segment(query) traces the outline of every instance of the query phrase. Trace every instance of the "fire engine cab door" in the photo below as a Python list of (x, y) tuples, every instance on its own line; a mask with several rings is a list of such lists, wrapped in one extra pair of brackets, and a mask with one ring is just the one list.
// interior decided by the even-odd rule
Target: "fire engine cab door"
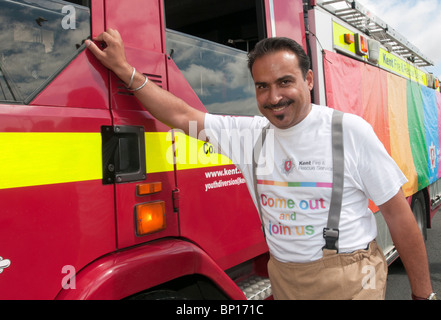
[(107, 80), (108, 72), (80, 42), (87, 37), (104, 27), (102, 16), (103, 1), (92, 1), (91, 9), (86, 1), (42, 0), (12, 1), (0, 0), (0, 22), (1, 28), (0, 51), (0, 161), (1, 168), (0, 189), (0, 300), (55, 299), (60, 292), (71, 292), (81, 288), (74, 276), (93, 261), (115, 250), (114, 189), (112, 185), (102, 185), (101, 127), (111, 125)]
[[(113, 120), (112, 126), (102, 128), (103, 138), (109, 143), (108, 158), (109, 162), (104, 164), (106, 168), (108, 183), (115, 183), (115, 198), (117, 229), (117, 248), (123, 248), (153, 240), (159, 238), (178, 235), (177, 215), (173, 209), (172, 195), (175, 185), (175, 178), (173, 161), (172, 136), (171, 129), (152, 117), (118, 78), (111, 72), (110, 79), (110, 103)], [(112, 0), (107, 0), (105, 7), (105, 22), (106, 28), (113, 28), (118, 30), (124, 41), (126, 55), (129, 63), (139, 71), (148, 75), (149, 79), (162, 88), (167, 89), (166, 73), (166, 58), (163, 48), (161, 1), (155, 0), (132, 0), (128, 1)], [(158, 230), (142, 235), (137, 229), (136, 212), (138, 205), (157, 204), (165, 210), (165, 225)], [(144, 194), (140, 195), (137, 189), (152, 183), (160, 184), (161, 190), (156, 189)]]

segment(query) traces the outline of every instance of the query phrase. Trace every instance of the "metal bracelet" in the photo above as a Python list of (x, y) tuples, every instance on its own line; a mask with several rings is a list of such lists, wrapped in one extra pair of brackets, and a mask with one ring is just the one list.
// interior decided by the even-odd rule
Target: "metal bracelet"
[(135, 67), (133, 67), (132, 75), (131, 76), (128, 86), (126, 88), (130, 90), (131, 87), (133, 83), (134, 78), (136, 71)]
[(148, 81), (148, 78), (145, 74), (144, 77), (145, 75), (145, 80), (143, 84), (137, 88), (135, 89), (128, 89), (132, 92), (135, 92), (140, 90), (141, 89), (146, 85)]

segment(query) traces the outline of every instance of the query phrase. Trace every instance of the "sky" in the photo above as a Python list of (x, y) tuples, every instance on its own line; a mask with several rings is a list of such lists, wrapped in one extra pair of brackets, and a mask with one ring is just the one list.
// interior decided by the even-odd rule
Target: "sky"
[(441, 79), (441, 0), (356, 0), (363, 6), (385, 22), (398, 32), (418, 48), (423, 54), (434, 62), (435, 66), (423, 68), (428, 72), (432, 72), (438, 79)]

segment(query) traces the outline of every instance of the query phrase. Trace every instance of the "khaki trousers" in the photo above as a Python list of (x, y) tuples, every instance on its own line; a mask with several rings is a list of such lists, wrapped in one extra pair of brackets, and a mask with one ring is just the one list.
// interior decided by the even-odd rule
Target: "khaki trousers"
[(358, 250), (352, 253), (337, 254), (336, 251), (324, 250), (322, 259), (308, 263), (285, 263), (278, 261), (271, 256), (267, 266), (271, 282), (274, 299), (283, 300), (384, 300), (385, 296), (387, 275), (387, 264), (381, 249), (374, 240), (370, 244), (367, 250)]

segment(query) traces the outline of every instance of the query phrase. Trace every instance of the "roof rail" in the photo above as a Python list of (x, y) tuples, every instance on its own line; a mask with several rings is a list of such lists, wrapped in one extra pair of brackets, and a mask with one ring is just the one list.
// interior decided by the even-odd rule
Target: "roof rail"
[(366, 8), (354, 0), (316, 0), (318, 6), (324, 9), (360, 31), (378, 41), (390, 51), (406, 59), (420, 67), (429, 66), (433, 66), (434, 62), (426, 56), (416, 47), (412, 44), (403, 36), (382, 20), (374, 15)]

